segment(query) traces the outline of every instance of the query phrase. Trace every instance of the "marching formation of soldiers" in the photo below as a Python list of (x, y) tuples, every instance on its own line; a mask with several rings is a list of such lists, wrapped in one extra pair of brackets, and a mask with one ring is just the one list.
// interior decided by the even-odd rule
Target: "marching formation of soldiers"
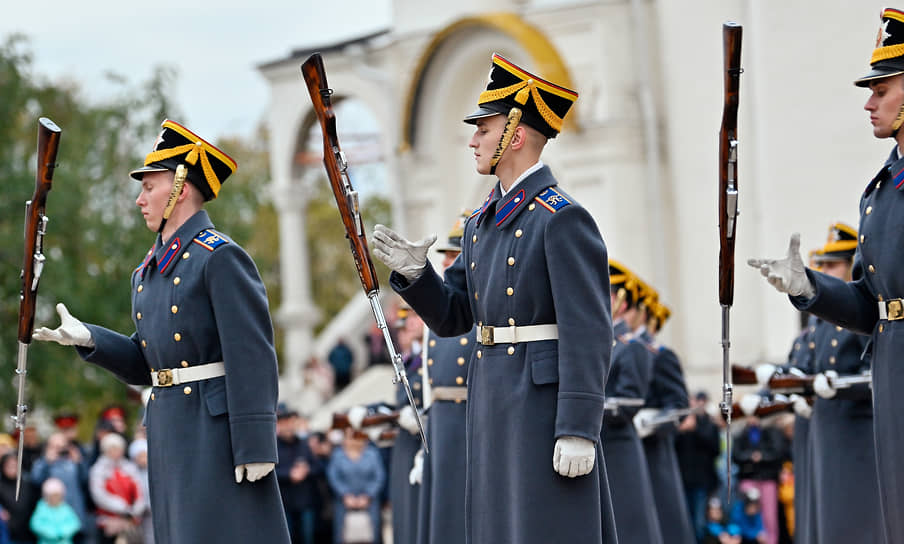
[[(436, 237), (413, 242), (379, 224), (372, 238), (374, 255), (391, 268), (390, 284), (410, 307), (411, 316), (397, 338), (417, 399), (411, 406), (401, 387), (390, 483), (394, 540), (400, 544), (568, 543), (689, 544), (697, 541), (674, 447), (678, 425), (694, 416), (678, 356), (656, 339), (671, 313), (654, 288), (623, 263), (613, 260), (591, 214), (563, 189), (540, 157), (547, 143), (558, 135), (578, 93), (529, 72), (500, 55), (493, 55), (489, 83), (465, 122), (475, 127), (470, 143), (478, 173), (496, 178), (487, 198), (459, 221), (440, 250), (446, 258), (440, 275), (426, 258)], [(277, 368), (266, 294), (252, 259), (226, 235), (216, 231), (202, 206), (215, 198), (236, 164), (229, 156), (177, 123), (167, 121), (144, 166), (131, 173), (143, 186), (136, 203), (157, 240), (132, 274), (133, 334), (128, 336), (77, 320), (60, 304), (61, 326), (35, 330), (34, 338), (75, 346), (80, 356), (133, 384), (153, 386), (146, 415), (155, 532), (163, 542), (289, 542), (275, 477)], [(904, 312), (904, 287), (896, 274), (898, 238), (904, 230), (904, 215), (894, 212), (904, 186), (904, 134), (904, 12), (886, 9), (869, 73), (855, 82), (872, 92), (866, 105), (876, 138), (894, 138), (897, 146), (862, 194), (860, 229), (835, 222), (825, 246), (813, 252), (806, 268), (794, 235), (786, 258), (749, 260), (797, 308), (812, 314), (785, 363), (748, 369), (765, 393), (741, 399), (736, 416), (751, 416), (749, 462), (760, 462), (766, 440), (754, 422), (783, 403), (794, 411), (795, 543), (904, 542), (904, 476), (895, 456), (904, 446), (904, 422), (895, 415), (904, 372), (894, 364)], [(736, 527), (716, 536), (718, 542), (778, 542), (774, 521), (765, 517), (752, 538)], [(777, 500), (775, 486), (741, 481), (742, 507)], [(352, 430), (365, 429), (368, 410), (360, 406), (347, 414)], [(419, 436), (418, 415), (427, 415), (426, 449)], [(346, 541), (349, 528), (336, 522), (336, 542)], [(343, 512), (366, 508), (351, 500), (336, 505)], [(372, 503), (366, 513), (377, 526)]]

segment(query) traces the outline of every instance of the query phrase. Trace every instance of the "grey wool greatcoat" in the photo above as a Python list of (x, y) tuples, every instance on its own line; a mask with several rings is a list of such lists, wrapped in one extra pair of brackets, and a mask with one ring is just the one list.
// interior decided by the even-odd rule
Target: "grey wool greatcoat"
[(107, 369), (128, 384), (151, 386), (150, 371), (224, 361), (225, 376), (167, 387), (154, 387), (146, 411), (151, 509), (157, 543), (190, 544), (209, 542), (242, 544), (250, 542), (289, 543), (289, 537), (275, 473), (255, 482), (235, 483), (234, 466), (246, 463), (276, 462), (275, 412), (278, 395), (277, 368), (272, 329), (265, 290), (252, 259), (235, 242), (215, 231), (207, 213), (202, 210), (184, 222), (165, 247), (159, 239), (132, 275), (132, 316), (136, 331), (129, 337), (95, 325), (87, 325), (95, 342), (95, 348), (77, 348), (82, 358)]
[[(875, 457), (871, 394), (869, 386), (856, 386), (849, 389), (840, 389), (832, 399), (816, 398), (810, 422), (812, 496), (816, 518), (816, 541), (820, 544), (841, 544), (855, 542), (884, 543), (879, 502), (879, 489)], [(841, 375), (857, 374), (869, 367), (869, 362), (860, 359), (868, 337), (856, 334), (820, 319), (815, 324), (813, 367), (814, 372), (836, 371)]]
[[(812, 497), (813, 493), (813, 486), (811, 468), (810, 419), (799, 415), (795, 415), (792, 444), (792, 458), (794, 478), (794, 544), (818, 544), (816, 537), (816, 515)], [(783, 366), (784, 370), (795, 368), (807, 374), (812, 374), (812, 358), (815, 345), (812, 339), (817, 317), (811, 315), (808, 325), (796, 338), (789, 353), (787, 364)]]
[[(675, 447), (676, 428), (674, 424), (661, 425), (653, 434), (642, 439), (643, 448), (646, 456), (661, 533), (669, 544), (696, 544), (696, 537), (692, 527)], [(646, 345), (652, 356), (652, 377), (644, 408), (657, 408), (665, 411), (688, 408), (689, 404), (688, 394), (680, 361), (673, 350), (656, 342), (654, 338), (645, 331), (639, 337)]]
[(502, 198), (498, 182), (481, 207), (465, 222), (462, 253), (441, 279), (429, 265), (414, 283), (393, 272), (390, 283), (440, 336), (457, 336), (470, 330), (474, 324), (500, 327), (557, 324), (559, 339), (477, 346), (468, 372), (467, 461), (466, 498), (467, 544), (501, 543), (538, 544), (614, 542), (610, 511), (602, 515), (610, 519), (601, 523), (601, 487), (607, 503), (608, 494), (602, 450), (598, 448), (594, 468), (585, 476), (570, 478), (559, 475), (553, 468), (554, 445), (558, 437), (575, 436), (599, 442), (612, 338), (607, 251), (594, 220), (588, 212), (560, 189), (547, 166), (526, 176)]
[[(643, 447), (632, 420), (640, 407), (620, 407), (616, 412), (606, 411), (602, 438), (618, 540), (621, 543), (663, 544), (664, 540), (659, 524), (649, 469)], [(607, 397), (634, 398), (644, 399), (648, 397), (653, 371), (653, 359), (643, 342), (632, 335), (623, 320), (618, 320), (615, 325), (616, 343), (613, 350), (611, 368), (606, 390)]]
[[(419, 487), (410, 485), (409, 476), (415, 455), (422, 446), (419, 433), (412, 433), (400, 427), (392, 447), (389, 470), (389, 499), (392, 509), (392, 519), (393, 541), (413, 543), (417, 532)], [(422, 371), (420, 354), (413, 354), (405, 357), (403, 361), (416, 406), (419, 411), (422, 407)], [(400, 410), (410, 404), (404, 386), (398, 385), (396, 389), (396, 408)]]
[(898, 158), (895, 148), (885, 165), (867, 185), (860, 201), (859, 242), (855, 258), (853, 282), (846, 282), (808, 269), (807, 274), (816, 291), (812, 298), (791, 297), (792, 303), (799, 309), (808, 311), (834, 324), (871, 337), (868, 350), (871, 357), (875, 440), (880, 501), (887, 543), (904, 542), (904, 473), (899, 457), (904, 448), (904, 419), (900, 416), (904, 408), (904, 366), (899, 362), (904, 349), (904, 320), (888, 320), (879, 318), (878, 302), (904, 297), (904, 274), (900, 273), (904, 258), (900, 249), (904, 242), (904, 159)]
[[(462, 544), (465, 540), (465, 518), (464, 514), (466, 466), (466, 400), (444, 400), (434, 397), (430, 406), (426, 432), (430, 455), (425, 455), (418, 509), (419, 518), (417, 544)], [(428, 340), (427, 353), (427, 375), (432, 389), (453, 387), (466, 391), (466, 382), (469, 362), (475, 346), (475, 333), (473, 329), (461, 336), (442, 338), (431, 332)]]

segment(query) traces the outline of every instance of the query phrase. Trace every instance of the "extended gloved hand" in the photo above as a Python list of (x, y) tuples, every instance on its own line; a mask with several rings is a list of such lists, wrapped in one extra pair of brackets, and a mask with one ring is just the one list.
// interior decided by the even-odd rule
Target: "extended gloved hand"
[(244, 475), (246, 476), (247, 481), (252, 482), (259, 480), (271, 472), (275, 467), (275, 463), (248, 463), (235, 466), (235, 477), (236, 483), (241, 483)]
[(762, 396), (755, 394), (748, 394), (743, 396), (739, 402), (739, 406), (742, 412), (746, 416), (750, 416), (755, 415), (757, 409), (760, 405), (762, 400)]
[(82, 322), (72, 316), (66, 307), (63, 303), (56, 304), (56, 310), (61, 319), (61, 325), (57, 328), (52, 330), (46, 327), (42, 327), (33, 331), (33, 339), (44, 341), (53, 341), (63, 345), (89, 347), (94, 347), (95, 344), (90, 332)]
[(406, 405), (400, 410), (399, 414), (398, 423), (401, 428), (412, 434), (419, 434), (419, 428), (414, 410), (410, 405)]
[(558, 474), (572, 478), (585, 475), (592, 471), (595, 459), (595, 442), (580, 437), (570, 436), (564, 436), (557, 439), (554, 449), (553, 462), (553, 468)]
[(418, 485), (422, 483), (423, 471), (423, 459), (424, 453), (423, 449), (419, 449), (415, 455), (413, 461), (413, 466), (409, 473), (409, 481), (410, 485)]
[(354, 406), (348, 410), (347, 416), (351, 427), (356, 430), (360, 430), (364, 418), (367, 414), (368, 410), (365, 406), (356, 405), (358, 406)]
[(633, 419), (633, 422), (638, 435), (641, 438), (645, 438), (654, 432), (655, 428), (652, 424), (653, 419), (662, 411), (655, 408), (644, 408), (639, 410)]
[(776, 290), (794, 296), (802, 296), (806, 298), (812, 298), (815, 294), (815, 289), (807, 277), (805, 267), (799, 253), (800, 237), (799, 233), (792, 233), (787, 255), (784, 259), (748, 259), (748, 265), (759, 269), (761, 273)]
[(812, 408), (805, 397), (797, 394), (792, 394), (789, 398), (793, 404), (794, 413), (800, 416), (809, 419), (812, 414)]
[(403, 276), (410, 282), (415, 281), (422, 273), (427, 263), (427, 252), (437, 238), (435, 234), (429, 236), (421, 240), (414, 242), (409, 241), (387, 227), (377, 223), (374, 228), (373, 239), (373, 254), (390, 268)]
[(813, 386), (814, 392), (822, 398), (826, 399), (830, 399), (836, 396), (837, 391), (833, 384), (834, 380), (838, 379), (839, 375), (836, 371), (830, 370), (823, 373), (819, 373), (814, 377)]
[(768, 387), (770, 379), (775, 375), (778, 369), (775, 365), (769, 364), (761, 364), (756, 367), (755, 371), (757, 382), (760, 387)]

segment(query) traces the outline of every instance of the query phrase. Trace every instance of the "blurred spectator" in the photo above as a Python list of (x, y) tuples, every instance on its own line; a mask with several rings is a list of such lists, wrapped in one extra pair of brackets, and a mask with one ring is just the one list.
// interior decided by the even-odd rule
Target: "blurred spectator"
[(765, 544), (777, 544), (779, 536), (777, 482), (783, 461), (790, 457), (790, 444), (782, 431), (774, 426), (763, 426), (757, 417), (751, 416), (746, 419), (746, 424), (735, 438), (732, 457), (738, 466), (739, 492), (744, 495), (751, 488), (757, 489), (757, 508), (761, 515), (766, 537)]
[(30, 520), (30, 528), (38, 538), (38, 544), (72, 544), (74, 535), (81, 529), (81, 521), (77, 514), (64, 500), (66, 489), (62, 481), (51, 477), (44, 481), (42, 488), (42, 495)]
[(702, 539), (706, 524), (705, 517), (707, 505), (707, 498), (718, 488), (718, 477), (716, 473), (715, 462), (720, 453), (720, 437), (718, 428), (706, 411), (708, 395), (700, 390), (691, 401), (692, 413), (680, 423), (675, 442), (675, 446), (692, 525), (698, 540)]
[(139, 525), (147, 509), (147, 499), (140, 490), (140, 475), (135, 464), (125, 458), (126, 443), (124, 438), (116, 433), (109, 433), (100, 441), (101, 455), (90, 471), (90, 487), (91, 495), (97, 507), (97, 524), (101, 530), (98, 541), (102, 544), (114, 544), (119, 536), (135, 541), (140, 533)]
[(740, 528), (732, 523), (728, 522), (722, 507), (721, 501), (717, 498), (713, 497), (707, 502), (706, 511), (706, 525), (703, 537), (700, 541), (703, 544), (741, 544)]
[(11, 544), (34, 544), (36, 540), (29, 527), (30, 518), (39, 498), (39, 494), (28, 473), (23, 473), (18, 502), (16, 498), (17, 463), (17, 451), (5, 453), (0, 459), (0, 506), (2, 506), (2, 514), (7, 526)]
[(308, 414), (312, 413), (322, 406), (327, 400), (333, 396), (335, 388), (335, 375), (333, 367), (313, 355), (306, 363), (302, 371), (303, 388), (301, 398), (299, 402), (302, 413)]
[(143, 497), (146, 497), (148, 506), (143, 515), (141, 521), (141, 526), (144, 544), (154, 544), (154, 537), (150, 506), (147, 451), (147, 442), (144, 436), (137, 438), (129, 445), (128, 454), (129, 459), (135, 464), (138, 471), (139, 479), (139, 489)]
[(332, 543), (333, 527), (333, 505), (332, 492), (327, 479), (325, 467), (327, 467), (333, 450), (333, 445), (322, 432), (314, 432), (309, 435), (307, 439), (309, 447), (318, 462), (325, 469), (319, 473), (310, 476), (316, 488), (315, 501), (315, 526), (314, 531), (315, 535), (314, 542), (318, 544), (328, 544)]
[(371, 325), (367, 335), (365, 337), (365, 342), (368, 352), (368, 366), (387, 364), (391, 364), (391, 361), (382, 331), (374, 321)]
[(310, 449), (308, 443), (299, 436), (298, 431), (300, 418), (296, 412), (288, 409), (284, 403), (280, 403), (277, 408), (277, 448), (278, 460), (275, 470), (293, 544), (313, 544), (314, 538), (316, 495), (317, 491), (314, 476), (324, 470)]
[(79, 415), (73, 412), (60, 412), (54, 418), (54, 422), (56, 427), (59, 432), (63, 433), (70, 445), (79, 450), (80, 459), (85, 460), (88, 456), (84, 446), (79, 443), (78, 438), (78, 431)]
[[(41, 438), (37, 430), (34, 426), (29, 425), (25, 427), (24, 436), (24, 441), (22, 463), (22, 468), (23, 472), (29, 472), (32, 468), (34, 461), (40, 457), (44, 448), (41, 442)], [(17, 428), (14, 432), (13, 436), (17, 441), (19, 436)], [(15, 446), (18, 447), (18, 442)]]
[(0, 433), (0, 457), (11, 451), (17, 451), (17, 444), (14, 438), (10, 434), (6, 433)]
[(53, 477), (62, 481), (66, 490), (65, 500), (77, 514), (81, 522), (81, 530), (75, 538), (78, 540), (80, 535), (90, 534), (92, 526), (91, 518), (88, 512), (84, 490), (87, 486), (88, 476), (88, 469), (86, 461), (81, 458), (78, 448), (72, 447), (64, 434), (60, 432), (55, 432), (48, 437), (43, 456), (37, 459), (32, 467), (31, 476), (35, 485), (40, 486), (49, 478)]
[(330, 351), (328, 355), (328, 360), (334, 371), (335, 379), (335, 387), (337, 391), (341, 390), (350, 383), (351, 375), (351, 370), (353, 362), (353, 353), (346, 343), (344, 339), (340, 338), (337, 343)]
[(380, 508), (378, 494), (386, 479), (386, 475), (383, 463), (375, 447), (369, 445), (366, 439), (358, 435), (351, 429), (347, 429), (342, 446), (333, 453), (327, 471), (327, 477), (334, 494), (334, 544), (342, 544), (344, 531), (351, 528), (352, 520), (357, 529), (362, 518), (359, 512), (366, 512), (370, 521), (370, 528), (373, 535), (373, 543), (381, 542)]
[(765, 544), (769, 541), (764, 525), (764, 521), (761, 510), (760, 493), (758, 489), (753, 486), (742, 491), (742, 499), (735, 503), (732, 514), (732, 523), (740, 528), (741, 544)]

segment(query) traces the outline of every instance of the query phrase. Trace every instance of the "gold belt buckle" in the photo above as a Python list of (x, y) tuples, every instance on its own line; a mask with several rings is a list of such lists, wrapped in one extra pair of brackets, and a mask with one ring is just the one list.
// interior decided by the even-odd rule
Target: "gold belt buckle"
[(157, 385), (161, 387), (168, 387), (173, 385), (173, 374), (171, 369), (157, 370)]
[(904, 318), (904, 302), (900, 299), (894, 299), (887, 302), (887, 318), (889, 321), (898, 320)]
[(482, 326), (481, 329), (481, 344), (486, 346), (490, 346), (494, 345), (494, 334), (492, 326)]

